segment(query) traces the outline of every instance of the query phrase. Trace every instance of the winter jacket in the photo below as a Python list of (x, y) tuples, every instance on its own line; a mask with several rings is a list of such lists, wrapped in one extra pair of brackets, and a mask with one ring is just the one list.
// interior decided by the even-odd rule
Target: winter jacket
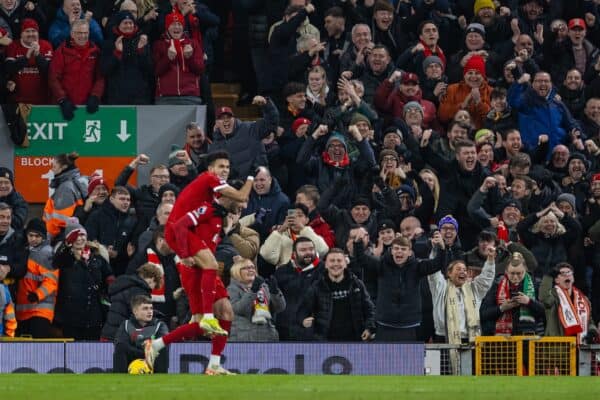
[[(304, 166), (305, 173), (310, 176), (321, 193), (327, 189), (333, 187), (336, 181), (345, 181), (347, 185), (346, 188), (356, 190), (357, 182), (369, 172), (376, 164), (373, 151), (367, 140), (363, 140), (357, 143), (360, 154), (358, 162), (351, 162), (346, 166), (340, 166), (338, 167), (329, 165), (324, 162), (322, 154), (316, 151), (319, 146), (320, 142), (314, 140), (311, 134), (306, 139), (297, 155), (296, 162)], [(351, 193), (348, 199), (349, 200), (354, 196)]]
[(106, 321), (101, 332), (101, 337), (111, 341), (114, 339), (118, 329), (122, 322), (126, 320), (132, 316), (132, 311), (130, 303), (133, 298), (138, 295), (150, 296), (151, 290), (146, 281), (137, 275), (122, 275), (116, 279), (114, 283), (109, 288), (108, 293), (111, 304), (107, 314)]
[[(254, 310), (254, 303), (258, 295), (250, 290), (247, 286), (233, 279), (227, 288), (234, 315), (230, 332), (229, 341), (248, 342), (275, 342), (279, 340), (279, 336), (272, 319), (268, 319), (266, 324), (260, 324), (252, 323), (252, 317)], [(270, 293), (267, 285), (263, 283), (262, 287), (267, 293), (269, 297), (269, 311), (274, 318), (275, 316), (286, 308), (286, 301), (280, 289), (277, 293)]]
[(475, 169), (469, 172), (462, 170), (455, 160), (441, 181), (440, 197), (438, 206), (435, 217), (436, 221), (447, 215), (451, 214), (459, 223), (459, 236), (466, 249), (476, 246), (476, 237), (481, 228), (470, 218), (467, 212), (467, 205), (472, 196), (479, 188), (489, 172), (477, 163)]
[(127, 212), (122, 212), (116, 209), (109, 199), (104, 202), (100, 208), (92, 213), (87, 220), (85, 226), (88, 236), (88, 240), (93, 241), (97, 241), (108, 248), (111, 247), (117, 252), (116, 258), (110, 260), (112, 269), (116, 276), (118, 276), (124, 273), (129, 259), (127, 252), (127, 246), (129, 242), (133, 242), (132, 238), (136, 224), (136, 218)]
[(153, 58), (155, 66), (156, 84), (156, 97), (169, 96), (200, 96), (199, 78), (204, 71), (204, 62), (202, 49), (196, 40), (186, 38), (181, 41), (182, 48), (188, 44), (192, 45), (193, 51), (191, 57), (187, 58), (182, 62), (181, 57), (177, 56), (171, 61), (167, 55), (169, 47), (173, 45), (172, 42), (174, 40), (164, 37), (154, 43), (153, 52)]
[(336, 241), (335, 234), (331, 227), (320, 215), (315, 209), (310, 213), (309, 218), (310, 220), (308, 226), (310, 226), (317, 235), (323, 238), (325, 242), (330, 249), (336, 246)]
[(60, 270), (60, 277), (56, 309), (56, 320), (63, 325), (84, 328), (97, 328), (99, 333), (104, 320), (104, 313), (101, 301), (106, 297), (108, 284), (113, 280), (112, 272), (105, 253), (105, 259), (98, 250), (90, 249), (89, 258), (76, 260), (73, 255), (70, 248), (61, 243), (53, 259), (53, 268)]
[(403, 94), (397, 89), (394, 88), (394, 83), (392, 83), (386, 78), (378, 87), (375, 93), (374, 103), (378, 110), (387, 114), (391, 114), (392, 118), (403, 118), (403, 109), (406, 103), (413, 101), (419, 102), (423, 109), (423, 124), (425, 128), (430, 128), (435, 120), (436, 118), (436, 107), (432, 102), (422, 99), (422, 91), (419, 89), (415, 96), (408, 97)]
[[(522, 305), (507, 311), (512, 314), (512, 323), (513, 325), (511, 335), (518, 335), (531, 334), (536, 332), (536, 325), (538, 321), (542, 321), (545, 312), (543, 304), (534, 297), (532, 297), (528, 305)], [(499, 284), (504, 275), (496, 279), (484, 298), (480, 307), (480, 318), (483, 335), (495, 335), (495, 331), (496, 321), (501, 317), (503, 313), (497, 303), (498, 289)], [(522, 307), (527, 308), (536, 321), (519, 321), (520, 311)], [(523, 283), (521, 282), (518, 287), (518, 291), (523, 292)]]
[(362, 98), (367, 104), (373, 105), (377, 88), (381, 85), (383, 81), (387, 79), (395, 69), (393, 62), (390, 62), (384, 71), (379, 74), (375, 74), (368, 63), (364, 66), (355, 65), (352, 71), (352, 79), (356, 79), (362, 82), (364, 86), (364, 94)]
[[(300, 319), (301, 321), (307, 317), (314, 317), (313, 327), (312, 328), (315, 340), (327, 340), (330, 330), (334, 311), (333, 306), (333, 299), (334, 293), (329, 284), (331, 281), (328, 276), (324, 274), (319, 280), (313, 283), (304, 296), (300, 312)], [(347, 269), (344, 274), (344, 279), (350, 280), (349, 296), (351, 321), (354, 333), (358, 335), (353, 340), (360, 341), (362, 332), (367, 329), (373, 334), (375, 330), (375, 306), (363, 282), (350, 272)]]
[[(264, 260), (273, 265), (277, 266), (285, 264), (290, 261), (292, 254), (292, 250), (295, 239), (291, 236), (292, 234), (289, 229), (282, 233), (277, 230), (272, 231), (263, 244), (260, 249), (260, 254)], [(305, 237), (310, 239), (315, 246), (315, 249), (319, 257), (324, 257), (329, 249), (324, 239), (315, 233), (310, 226), (306, 226), (299, 232), (294, 234), (294, 237)]]
[(52, 94), (53, 103), (57, 103), (67, 97), (75, 105), (85, 104), (90, 96), (94, 96), (101, 98), (104, 92), (105, 81), (100, 69), (100, 50), (95, 44), (89, 43), (90, 47), (84, 50), (74, 47), (69, 40), (60, 46), (54, 53), (50, 66), (49, 73), (49, 84)]
[(299, 318), (298, 312), (301, 306), (303, 300), (303, 296), (312, 285), (316, 281), (324, 274), (324, 268), (323, 264), (319, 262), (315, 268), (307, 267), (304, 271), (297, 267), (294, 261), (290, 261), (288, 264), (281, 266), (275, 270), (274, 275), (286, 301), (286, 306), (284, 310), (276, 316), (276, 326), (281, 340), (302, 340), (306, 338), (306, 333)]
[(267, 100), (267, 104), (262, 107), (263, 118), (254, 122), (244, 121), (236, 119), (234, 129), (232, 133), (225, 135), (217, 129), (213, 134), (213, 142), (209, 147), (209, 152), (213, 152), (221, 150), (226, 150), (230, 155), (232, 170), (229, 178), (238, 177), (244, 179), (248, 175), (252, 173), (259, 166), (267, 166), (267, 160), (264, 146), (261, 140), (271, 132), (275, 132), (278, 125), (279, 117), (277, 109), (271, 100)]
[(12, 298), (16, 299), (17, 281), (25, 276), (27, 272), (27, 263), (26, 240), (22, 231), (17, 231), (10, 227), (8, 231), (4, 236), (0, 236), (0, 264), (9, 265), (10, 269), (6, 277), (2, 280), (0, 282), (8, 286), (11, 292)]
[(7, 204), (11, 206), (12, 212), (11, 227), (17, 230), (23, 229), (27, 218), (29, 206), (23, 196), (13, 188), (13, 190), (6, 196), (0, 196), (0, 201)]
[(242, 257), (247, 259), (256, 261), (259, 252), (260, 244), (260, 238), (258, 232), (250, 228), (243, 226), (238, 223), (228, 235), (229, 238)]
[[(345, 247), (351, 227), (356, 224), (349, 209), (338, 208), (338, 207), (325, 201), (321, 202), (321, 200), (328, 200), (322, 196), (319, 202), (319, 211), (322, 217), (334, 232), (336, 244), (341, 247)], [(377, 211), (372, 211), (369, 217), (365, 223), (361, 224), (367, 231), (369, 233), (369, 237), (373, 238), (377, 237), (378, 214)]]
[(397, 328), (417, 326), (421, 324), (421, 298), (419, 281), (424, 277), (442, 269), (442, 252), (437, 252), (436, 259), (419, 260), (411, 256), (403, 265), (397, 265), (394, 261), (390, 251), (386, 252), (380, 259), (369, 255), (364, 250), (364, 246), (355, 243), (355, 253), (356, 261), (365, 269), (375, 271), (378, 277), (377, 284), (376, 321), (381, 324)]
[[(498, 275), (504, 274), (505, 270), (511, 259), (512, 254), (518, 252), (523, 255), (528, 272), (532, 274), (537, 269), (538, 265), (536, 258), (531, 252), (531, 251), (521, 244), (514, 242), (510, 242), (505, 248), (501, 247), (497, 247), (497, 254), (495, 262), (496, 267), (495, 274)], [(476, 247), (465, 253), (462, 257), (469, 269), (482, 269), (487, 257), (480, 254), (477, 246)]]
[(531, 152), (537, 146), (539, 135), (546, 134), (549, 136), (549, 143), (548, 148), (550, 152), (557, 144), (564, 144), (568, 142), (569, 132), (573, 129), (579, 127), (578, 123), (572, 118), (571, 114), (563, 103), (555, 99), (552, 91), (548, 98), (542, 98), (527, 84), (514, 83), (510, 86), (507, 99), (509, 104), (514, 110), (518, 112), (519, 128), (524, 147)]
[(28, 18), (36, 20), (40, 28), (39, 32), (42, 34), (46, 32), (47, 24), (47, 18), (37, 4), (39, 2), (33, 2), (36, 7), (32, 10), (28, 10), (24, 8), (27, 1), (15, 1), (16, 4), (13, 10), (7, 12), (4, 8), (0, 7), (0, 20), (4, 20), (7, 25), (9, 36), (15, 41), (19, 40), (21, 33), (21, 25), (23, 20)]
[[(438, 110), (438, 116), (441, 123), (448, 123), (453, 120), (454, 116), (461, 108), (462, 103), (471, 92), (471, 87), (466, 84), (464, 80), (458, 83), (450, 84), (447, 88), (446, 94), (442, 98)], [(477, 104), (472, 101), (469, 102), (466, 109), (470, 114), (476, 129), (482, 128), (487, 115), (490, 110), (490, 95), (492, 89), (485, 80), (479, 88), (480, 94), (480, 100)]]
[[(48, 33), (48, 39), (56, 49), (65, 41), (69, 41), (71, 30), (71, 26), (69, 19), (61, 7), (58, 11), (55, 19), (50, 26)], [(101, 26), (93, 19), (89, 21), (90, 36), (89, 34), (89, 39), (98, 46), (101, 46), (103, 42), (103, 36)], [(84, 14), (82, 11), (81, 19), (86, 19)]]
[(114, 36), (105, 41), (102, 51), (101, 66), (102, 73), (106, 78), (105, 104), (131, 104), (135, 105), (150, 104), (153, 94), (151, 90), (154, 74), (149, 44), (139, 49), (138, 45), (141, 36), (139, 34), (130, 38), (123, 38), (123, 51), (117, 51), (115, 47), (115, 40)]
[(78, 168), (73, 168), (64, 171), (51, 180), (50, 187), (55, 189), (53, 194), (46, 202), (44, 209), (43, 219), (46, 223), (47, 232), (51, 237), (55, 237), (64, 230), (67, 223), (68, 218), (73, 216), (76, 207), (84, 204), (84, 200), (87, 194), (87, 179), (81, 176)]
[[(59, 275), (59, 271), (54, 269), (52, 265), (52, 260), (53, 254), (51, 246), (46, 242), (42, 242), (39, 246), (30, 248), (27, 263), (27, 273), (19, 282), (18, 286), (16, 311), (17, 319), (20, 321), (29, 319), (33, 317), (39, 317), (44, 318), (51, 322), (53, 321), (57, 294)], [(28, 300), (28, 293), (35, 293), (39, 301), (33, 302)]]
[(273, 178), (269, 192), (264, 195), (259, 195), (252, 189), (247, 208), (243, 211), (243, 215), (249, 215), (255, 213), (259, 213), (261, 209), (265, 209), (266, 213), (262, 221), (256, 221), (252, 227), (257, 231), (263, 240), (267, 237), (273, 226), (281, 224), (286, 217), (287, 211), (290, 207), (290, 202), (287, 196), (283, 193), (277, 180)]
[(564, 234), (547, 237), (541, 232), (535, 233), (531, 232), (531, 228), (539, 219), (534, 212), (518, 223), (517, 227), (520, 237), (523, 243), (534, 255), (538, 263), (538, 268), (534, 275), (541, 278), (545, 274), (549, 274), (554, 266), (560, 262), (569, 262), (568, 257), (568, 249), (573, 243), (581, 232), (581, 228), (577, 222), (567, 214), (559, 221), (563, 225), (566, 231)]
[[(544, 335), (547, 336), (565, 336), (564, 328), (560, 320), (559, 313), (560, 301), (555, 287), (553, 278), (549, 275), (545, 275), (542, 280), (539, 290), (539, 300), (544, 304), (546, 315), (546, 327)], [(582, 332), (582, 335), (591, 333), (597, 335), (598, 330), (597, 329), (592, 318), (592, 314), (590, 312), (588, 323), (588, 332)], [(586, 297), (585, 299), (591, 309), (589, 299)]]
[(121, 172), (115, 181), (115, 186), (126, 186), (131, 195), (131, 203), (135, 209), (137, 219), (136, 236), (147, 228), (155, 214), (156, 209), (160, 202), (158, 195), (153, 189), (151, 185), (143, 185), (137, 188), (127, 184), (127, 182), (135, 170), (127, 165)]
[(17, 321), (15, 317), (14, 304), (8, 288), (5, 284), (0, 283), (0, 337), (5, 336), (14, 337), (17, 326)]
[[(149, 339), (160, 338), (168, 333), (168, 327), (164, 322), (154, 318), (143, 327), (132, 315), (130, 318), (123, 321), (116, 331), (114, 341), (116, 351), (121, 351), (133, 359), (144, 359), (144, 342)], [(168, 371), (159, 371), (157, 367), (163, 363), (155, 363), (155, 372), (162, 372), (166, 373)], [(117, 369), (115, 372), (127, 372), (125, 367), (123, 371)], [(163, 349), (163, 353), (167, 351), (167, 349)]]

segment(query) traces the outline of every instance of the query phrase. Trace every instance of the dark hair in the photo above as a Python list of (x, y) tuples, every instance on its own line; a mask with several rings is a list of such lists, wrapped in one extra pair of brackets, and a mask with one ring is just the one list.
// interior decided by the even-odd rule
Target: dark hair
[(527, 190), (532, 190), (536, 182), (531, 178), (528, 176), (524, 175), (520, 175), (513, 178), (513, 182), (516, 180), (522, 180), (525, 184)]
[(284, 86), (282, 92), (284, 100), (285, 99), (289, 96), (293, 95), (297, 93), (304, 93), (306, 90), (306, 86), (305, 84), (300, 82), (290, 81)]
[(371, 52), (375, 50), (381, 49), (385, 50), (388, 56), (390, 56), (390, 52), (386, 45), (380, 44), (376, 44), (371, 50)]
[(325, 262), (328, 258), (330, 254), (340, 254), (344, 255), (346, 254), (342, 249), (337, 247), (332, 247), (334, 248), (329, 249), (324, 258), (324, 260)]
[(228, 182), (228, 183), (230, 186), (238, 190), (240, 190), (243, 186), (246, 183), (240, 179), (233, 179)]
[(152, 238), (152, 242), (154, 242), (155, 243), (158, 238), (164, 238), (165, 236), (165, 227), (164, 225), (161, 225), (157, 226), (153, 233)]
[(461, 128), (466, 130), (467, 132), (467, 136), (470, 136), (471, 134), (471, 126), (466, 123), (462, 121), (452, 120), (448, 125), (447, 132), (451, 131), (454, 127), (454, 126), (458, 126)]
[(130, 304), (132, 309), (133, 309), (143, 304), (152, 304), (152, 299), (149, 297), (145, 295), (136, 295), (131, 299)]
[(478, 242), (484, 241), (487, 242), (495, 242), (497, 237), (495, 233), (494, 233), (490, 231), (484, 230), (479, 233), (479, 234), (477, 238)]
[(309, 217), (309, 214), (308, 207), (307, 207), (303, 204), (299, 203), (295, 203), (293, 206), (293, 209), (297, 209), (301, 210), (303, 214), (307, 217)]
[(110, 197), (114, 197), (121, 194), (124, 195), (131, 195), (129, 191), (126, 187), (122, 186), (116, 186), (111, 190)]
[(70, 153), (62, 153), (56, 156), (55, 155), (55, 160), (61, 165), (69, 167), (74, 167), (75, 165), (75, 160), (79, 158), (79, 154), (76, 152), (72, 152)]
[(297, 5), (289, 5), (285, 8), (284, 12), (284, 16), (288, 16), (295, 13), (300, 11), (305, 8), (303, 7), (305, 6)]
[(326, 10), (324, 17), (330, 16), (338, 18), (345, 18), (344, 12), (342, 8), (338, 6), (333, 6)]
[(504, 88), (500, 87), (497, 87), (493, 88), (490, 94), (490, 98), (491, 100), (499, 98), (507, 97), (507, 90)]
[(12, 214), (12, 207), (8, 204), (4, 202), (0, 202), (0, 211), (9, 210), (10, 210)]
[(422, 21), (418, 26), (418, 27), (417, 31), (420, 36), (422, 33), (422, 31), (425, 25), (429, 24), (433, 24), (439, 31), (439, 28), (437, 24), (434, 21), (430, 20), (424, 20), (426, 21)]
[(206, 158), (207, 165), (211, 166), (215, 162), (220, 159), (223, 159), (230, 160), (229, 152), (225, 151), (216, 151), (208, 154)]
[(506, 130), (501, 131), (501, 134), (503, 141), (507, 140), (508, 135), (514, 132), (518, 132), (520, 137), (520, 131), (518, 129), (514, 128), (511, 128)]
[(293, 252), (296, 252), (297, 246), (300, 243), (310, 242), (314, 247), (314, 242), (310, 239), (306, 237), (302, 236), (300, 236), (294, 241), (293, 246)]
[(574, 272), (574, 267), (570, 264), (566, 262), (560, 262), (553, 267), (549, 274), (553, 277), (551, 278), (555, 278), (560, 274), (560, 270), (564, 268), (567, 268)]

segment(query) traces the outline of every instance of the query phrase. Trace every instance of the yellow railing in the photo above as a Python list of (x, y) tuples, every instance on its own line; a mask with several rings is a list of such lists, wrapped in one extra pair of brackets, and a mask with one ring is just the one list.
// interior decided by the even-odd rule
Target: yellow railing
[(569, 375), (573, 376), (577, 375), (576, 354), (577, 349), (575, 337), (546, 337), (542, 338), (538, 336), (483, 336), (476, 338), (475, 346), (475, 375), (511, 375), (522, 376), (527, 375), (531, 376), (538, 375)]

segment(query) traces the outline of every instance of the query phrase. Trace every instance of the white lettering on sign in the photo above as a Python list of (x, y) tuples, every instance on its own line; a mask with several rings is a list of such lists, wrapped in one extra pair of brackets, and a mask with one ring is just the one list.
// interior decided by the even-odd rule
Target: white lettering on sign
[(87, 120), (86, 125), (84, 137), (84, 143), (99, 143), (101, 140), (101, 120)]
[(54, 174), (52, 170), (50, 170), (46, 173), (41, 175), (41, 178), (47, 180), (48, 182), (48, 198), (50, 198), (53, 194), (55, 189), (51, 187), (50, 188), (50, 184), (53, 178), (54, 178)]
[(37, 167), (42, 166), (51, 167), (52, 165), (52, 157), (43, 157), (45, 158), (37, 157), (24, 157), (20, 159), (20, 165), (24, 167)]
[(120, 123), (120, 132), (116, 135), (123, 143), (127, 141), (131, 136), (127, 131), (127, 120), (121, 120)]
[[(43, 122), (39, 123), (33, 122), (28, 124), (29, 132), (28, 136), (30, 140), (58, 140), (62, 141), (64, 138), (64, 129), (68, 124), (65, 122), (59, 122), (49, 123)], [(35, 133), (31, 134), (31, 128), (35, 129)]]

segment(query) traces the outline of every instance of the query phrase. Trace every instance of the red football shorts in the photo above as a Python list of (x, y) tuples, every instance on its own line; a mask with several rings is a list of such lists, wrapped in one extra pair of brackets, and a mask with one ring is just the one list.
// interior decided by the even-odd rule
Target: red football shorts
[(180, 257), (184, 258), (193, 256), (197, 254), (200, 250), (207, 249), (211, 250), (213, 252), (203, 239), (201, 239), (198, 235), (191, 231), (187, 231), (187, 249), (182, 248), (180, 242), (179, 244), (177, 240), (171, 224), (167, 224), (165, 228), (165, 239), (170, 248)]
[[(182, 286), (188, 298), (190, 308), (192, 315), (202, 313), (201, 279), (203, 271), (201, 268), (193, 267), (189, 267), (179, 263), (177, 266), (179, 273)], [(216, 282), (216, 287), (215, 302), (223, 298), (229, 298), (228, 293), (221, 279), (217, 275)]]

